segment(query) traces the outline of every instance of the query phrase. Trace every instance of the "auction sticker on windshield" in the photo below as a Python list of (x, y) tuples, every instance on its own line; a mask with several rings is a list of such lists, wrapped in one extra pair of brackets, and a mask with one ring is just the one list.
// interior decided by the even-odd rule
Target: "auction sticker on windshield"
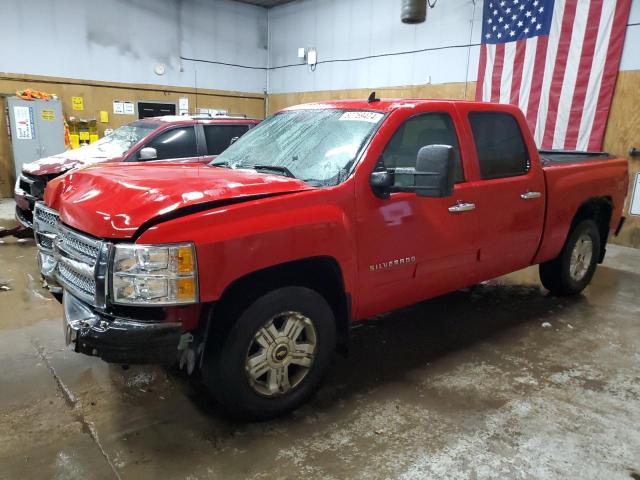
[(373, 123), (377, 123), (383, 116), (383, 114), (378, 112), (360, 111), (350, 111), (342, 114), (339, 118), (340, 121), (364, 121)]

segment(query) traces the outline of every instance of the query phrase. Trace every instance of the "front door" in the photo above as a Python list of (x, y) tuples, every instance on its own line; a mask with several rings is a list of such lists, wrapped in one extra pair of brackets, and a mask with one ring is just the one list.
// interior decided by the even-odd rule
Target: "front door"
[[(427, 198), (404, 192), (393, 193), (387, 199), (375, 197), (368, 183), (368, 175), (361, 175), (356, 196), (358, 215), (358, 262), (359, 308), (355, 318), (361, 318), (410, 304), (475, 283), (476, 273), (478, 220), (474, 207), (476, 200), (475, 186), (465, 180), (465, 167), (449, 103), (443, 102), (439, 107), (442, 111), (432, 111), (415, 114), (402, 120), (395, 132), (391, 132), (379, 158), (378, 168), (414, 167), (419, 149), (428, 144), (445, 144), (454, 146), (456, 154), (456, 184), (451, 198)], [(396, 185), (406, 185), (413, 180), (396, 176)], [(391, 114), (410, 116), (407, 112), (397, 111)]]
[(167, 129), (161, 132), (152, 138), (135, 153), (130, 157), (130, 161), (140, 161), (140, 151), (144, 148), (149, 147), (156, 150), (156, 158), (151, 161), (174, 161), (180, 163), (189, 163), (200, 162), (203, 157), (199, 152), (197, 131), (195, 126), (184, 126)]

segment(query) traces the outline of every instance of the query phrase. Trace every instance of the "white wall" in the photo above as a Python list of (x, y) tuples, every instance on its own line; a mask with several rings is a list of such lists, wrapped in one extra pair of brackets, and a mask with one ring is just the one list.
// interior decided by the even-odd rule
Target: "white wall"
[(631, 10), (630, 12), (624, 46), (621, 61), (620, 70), (640, 70), (640, 0), (632, 0)]
[[(454, 48), (455, 45), (479, 44), (480, 40), (483, 1), (476, 0), (475, 14), (473, 0), (439, 0), (434, 9), (428, 11), (427, 22), (416, 25), (405, 25), (400, 22), (400, 0), (301, 0), (269, 10), (270, 52), (269, 93), (275, 93), (411, 85), (434, 83), (461, 82), (476, 79), (479, 47)], [(306, 65), (301, 65), (296, 56), (297, 47), (317, 47), (319, 61), (363, 57), (425, 49), (439, 49), (424, 52), (369, 58), (347, 62), (319, 64), (314, 72), (310, 72)], [(640, 26), (629, 26), (621, 66), (621, 70), (640, 69)], [(640, 0), (633, 0), (629, 23), (640, 23)], [(471, 59), (467, 68), (467, 55)]]
[[(477, 78), (478, 46), (454, 48), (465, 44), (479, 44), (482, 0), (478, 0), (473, 18), (473, 0), (439, 0), (435, 8), (429, 11), (427, 22), (417, 25), (405, 25), (400, 22), (400, 0), (300, 0), (269, 10), (228, 0), (103, 0), (91, 2), (72, 0), (2, 0), (2, 36), (0, 42), (0, 72), (36, 74), (81, 79), (194, 87), (207, 88), (261, 93), (268, 87), (270, 93), (410, 85), (432, 83), (460, 82)], [(297, 47), (317, 47), (319, 61), (347, 59), (426, 49), (422, 52), (322, 64), (313, 73), (296, 58)], [(622, 70), (640, 69), (640, 25), (628, 27), (621, 65)], [(640, 23), (640, 0), (633, 0), (629, 23)], [(249, 68), (181, 60), (180, 56), (253, 67)], [(167, 64), (167, 73), (163, 76), (154, 75), (153, 68), (158, 63)]]
[[(267, 38), (267, 15), (265, 9), (227, 0), (103, 0), (88, 2), (73, 0), (2, 0), (2, 34), (0, 44), (0, 71), (93, 80), (193, 87), (197, 76), (197, 87), (250, 92), (263, 92), (266, 86)], [(180, 56), (259, 67), (250, 69), (179, 60)], [(167, 64), (167, 74), (158, 77), (152, 70), (157, 63)]]

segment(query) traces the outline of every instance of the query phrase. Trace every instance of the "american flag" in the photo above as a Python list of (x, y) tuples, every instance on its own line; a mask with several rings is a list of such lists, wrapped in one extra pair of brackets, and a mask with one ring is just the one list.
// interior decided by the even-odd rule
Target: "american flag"
[(544, 149), (599, 150), (602, 146), (606, 122), (617, 76), (631, 0), (485, 0), (476, 100), (517, 104), (525, 114), (538, 146)]

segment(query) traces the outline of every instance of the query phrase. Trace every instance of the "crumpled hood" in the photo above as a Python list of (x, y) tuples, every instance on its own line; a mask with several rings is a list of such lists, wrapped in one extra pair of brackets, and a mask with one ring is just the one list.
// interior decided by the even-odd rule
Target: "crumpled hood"
[(119, 161), (123, 158), (120, 156), (97, 156), (93, 150), (82, 148), (73, 150), (69, 150), (62, 153), (24, 164), (22, 168), (23, 173), (36, 176), (43, 175), (56, 175), (67, 171), (71, 169), (102, 162), (113, 161)]
[(185, 207), (212, 202), (281, 194), (311, 189), (307, 184), (299, 180), (247, 170), (233, 170), (196, 164), (168, 164), (156, 163), (152, 165), (107, 163), (77, 170), (52, 180), (46, 188), (44, 200), (48, 206), (59, 211), (62, 222), (74, 228), (100, 238), (131, 238), (142, 224), (154, 218)]

